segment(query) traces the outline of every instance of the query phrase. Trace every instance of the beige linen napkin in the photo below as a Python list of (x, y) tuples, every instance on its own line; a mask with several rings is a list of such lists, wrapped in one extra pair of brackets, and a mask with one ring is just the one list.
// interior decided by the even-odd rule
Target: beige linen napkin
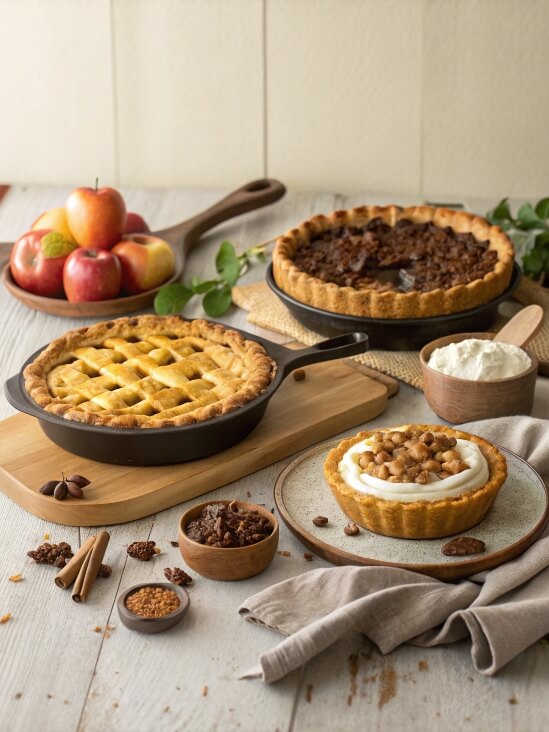
[[(276, 681), (303, 664), (349, 632), (363, 632), (385, 655), (404, 642), (423, 647), (447, 644), (470, 636), (473, 665), (484, 675), (492, 675), (530, 645), (549, 632), (549, 531), (516, 560), (452, 585), (408, 570), (386, 567), (342, 567), (314, 570), (273, 586), (247, 599), (238, 611), (249, 614), (247, 619), (262, 624), (287, 636), (281, 643), (260, 657), (258, 665), (245, 673), (242, 678), (260, 677), (267, 682)], [(508, 447), (532, 463), (547, 483), (549, 479), (549, 421), (527, 417), (478, 421), (462, 425), (463, 429)]]

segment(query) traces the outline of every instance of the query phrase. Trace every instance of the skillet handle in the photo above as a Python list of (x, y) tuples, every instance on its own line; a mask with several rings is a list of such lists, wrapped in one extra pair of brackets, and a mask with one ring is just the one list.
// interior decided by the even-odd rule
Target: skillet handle
[(341, 335), (318, 343), (312, 347), (295, 351), (287, 350), (279, 360), (285, 378), (293, 370), (310, 364), (353, 356), (366, 352), (369, 347), (368, 334), (360, 332), (354, 332)]
[(39, 417), (43, 415), (38, 406), (22, 390), (19, 375), (14, 375), (4, 382), (4, 393), (6, 398), (10, 405), (20, 411), (35, 417)]
[(286, 188), (279, 180), (266, 178), (250, 182), (231, 193), (220, 201), (191, 219), (166, 229), (153, 233), (161, 238), (168, 240), (173, 245), (183, 246), (183, 254), (187, 254), (205, 232), (225, 221), (239, 215), (262, 207), (275, 202), (284, 196)]

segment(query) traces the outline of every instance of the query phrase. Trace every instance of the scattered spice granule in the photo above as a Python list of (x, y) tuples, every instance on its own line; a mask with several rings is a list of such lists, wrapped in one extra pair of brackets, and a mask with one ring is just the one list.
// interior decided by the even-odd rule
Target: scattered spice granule
[(514, 705), (518, 704), (518, 701), (516, 697), (514, 696), (508, 699), (509, 704)]
[(48, 693), (47, 696), (48, 699), (50, 699), (54, 698), (53, 695), (52, 695)]
[(45, 533), (43, 536), (44, 540), (47, 541), (50, 539), (50, 535), (49, 533)]
[(115, 626), (109, 625), (107, 625), (105, 629), (105, 631), (103, 635), (104, 638), (110, 638), (113, 630), (115, 629)]
[(205, 697), (208, 695), (208, 686), (206, 685), (204, 685), (202, 689), (202, 696)]
[(245, 492), (247, 493), (247, 497), (250, 498), (251, 498), (251, 495), (250, 491)]
[(64, 705), (66, 705), (70, 704), (70, 701), (65, 699), (63, 702)]
[(312, 699), (313, 684), (308, 684), (306, 688), (305, 698), (308, 703), (311, 703)]
[(0, 624), (4, 624), (8, 622), (12, 617), (11, 613), (7, 613), (0, 617)]
[(304, 559), (309, 562), (311, 562), (313, 559), (313, 555), (307, 552), (306, 551), (303, 555)]
[(19, 692), (15, 694), (15, 699), (20, 699), (22, 697), (22, 693), (20, 692)]
[(16, 583), (22, 581), (23, 579), (23, 575), (21, 574), (15, 574), (17, 575), (13, 575), (9, 576), (9, 581)]
[(163, 709), (163, 713), (166, 713), (170, 711), (170, 707), (169, 705), (167, 706)]
[(116, 709), (117, 707), (118, 709), (119, 705), (117, 702), (113, 702), (112, 705), (112, 707)]
[(286, 557), (291, 556), (291, 552), (286, 550), (281, 550), (277, 551), (277, 553), (278, 555)]
[(380, 709), (393, 698), (396, 696), (397, 682), (397, 674), (393, 666), (388, 663), (383, 668), (381, 672), (378, 704), (378, 708)]
[(173, 547), (177, 547), (179, 546), (179, 542), (177, 541), (170, 541), (171, 546)]
[(161, 549), (158, 547), (154, 547), (154, 552), (155, 554), (159, 554), (161, 553)]
[(100, 626), (95, 626), (93, 629), (94, 632), (98, 633), (102, 632), (102, 627)]
[(429, 670), (429, 666), (427, 661), (425, 660), (420, 660), (418, 663), (418, 667), (419, 671), (427, 671)]
[(306, 376), (306, 373), (304, 369), (296, 369), (293, 373), (293, 377), (295, 381), (300, 381), (305, 380)]

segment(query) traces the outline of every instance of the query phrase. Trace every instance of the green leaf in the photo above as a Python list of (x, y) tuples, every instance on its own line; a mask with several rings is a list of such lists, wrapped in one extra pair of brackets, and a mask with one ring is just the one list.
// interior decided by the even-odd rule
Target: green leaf
[(545, 221), (539, 218), (531, 204), (527, 202), (520, 207), (517, 213), (517, 227), (524, 229), (542, 229), (546, 228)]
[(228, 241), (224, 241), (221, 245), (216, 258), (216, 269), (222, 279), (230, 285), (234, 285), (237, 281), (239, 276), (241, 264), (236, 254), (235, 249), (232, 243)]
[(67, 256), (79, 246), (75, 243), (65, 239), (63, 235), (58, 232), (52, 231), (43, 236), (40, 241), (40, 247), (45, 258), (54, 258)]
[(528, 276), (537, 278), (541, 273), (549, 273), (549, 232), (547, 231), (537, 235), (534, 246), (524, 256), (522, 262), (524, 273)]
[(539, 218), (544, 220), (549, 219), (549, 198), (547, 197), (542, 199), (537, 203), (535, 208), (535, 212)]
[(231, 305), (232, 301), (231, 286), (227, 283), (217, 289), (209, 291), (203, 298), (203, 308), (207, 314), (213, 317), (218, 317), (224, 314), (228, 310)]
[(157, 314), (162, 315), (166, 315), (178, 313), (183, 309), (194, 293), (190, 288), (180, 283), (165, 285), (161, 287), (154, 300), (154, 307)]
[(210, 280), (202, 281), (195, 277), (192, 277), (191, 280), (190, 285), (188, 285), (194, 294), (203, 294), (207, 292), (215, 287), (219, 284), (219, 280)]
[(504, 198), (498, 203), (496, 207), (487, 213), (486, 216), (492, 223), (499, 225), (501, 221), (505, 221), (512, 220), (512, 215), (509, 206), (508, 202), (508, 198)]

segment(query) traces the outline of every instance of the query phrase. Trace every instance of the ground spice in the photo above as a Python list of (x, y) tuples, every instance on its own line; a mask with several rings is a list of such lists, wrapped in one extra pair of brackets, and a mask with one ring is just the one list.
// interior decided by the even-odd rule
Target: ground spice
[(172, 590), (153, 586), (147, 586), (139, 589), (128, 596), (125, 602), (126, 607), (133, 613), (140, 616), (149, 618), (166, 616), (179, 608), (180, 602), (178, 595)]

